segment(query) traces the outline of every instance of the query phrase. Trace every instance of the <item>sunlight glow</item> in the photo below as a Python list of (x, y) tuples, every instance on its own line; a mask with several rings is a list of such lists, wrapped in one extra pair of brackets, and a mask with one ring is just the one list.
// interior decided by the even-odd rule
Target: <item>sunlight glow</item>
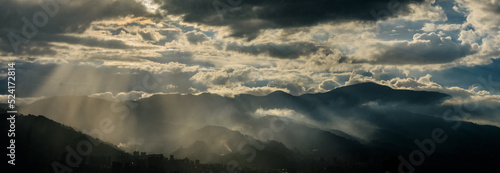
[(159, 7), (160, 6), (152, 1), (154, 0), (136, 0), (136, 2), (141, 3), (147, 7), (148, 11), (152, 12), (156, 11)]

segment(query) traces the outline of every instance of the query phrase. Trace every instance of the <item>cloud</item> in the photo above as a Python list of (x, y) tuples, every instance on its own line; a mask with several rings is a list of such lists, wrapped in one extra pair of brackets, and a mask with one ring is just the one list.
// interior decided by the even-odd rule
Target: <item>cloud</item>
[(457, 7), (459, 11), (463, 11), (465, 13), (469, 13), (467, 17), (467, 24), (473, 25), (476, 30), (481, 34), (485, 33), (489, 33), (491, 31), (500, 31), (500, 2), (496, 0), (457, 0)]
[(381, 42), (370, 45), (366, 48), (357, 52), (351, 56), (354, 60), (352, 61), (359, 63), (384, 64), (414, 64), (418, 65), (435, 64), (449, 63), (474, 53), (475, 51), (470, 44), (460, 44), (456, 43), (449, 37), (442, 37), (435, 33), (423, 33), (421, 34), (415, 34), (412, 41), (403, 41)]
[(126, 49), (135, 48), (132, 46), (128, 45), (124, 42), (120, 40), (110, 39), (101, 39), (93, 37), (82, 37), (63, 35), (39, 35), (41, 36), (35, 40), (42, 40), (54, 42), (61, 42), (65, 43), (82, 45), (90, 47), (98, 47), (112, 49)]
[(459, 120), (471, 122), (479, 124), (491, 125), (500, 127), (500, 95), (475, 95), (465, 98), (461, 97), (457, 97), (447, 100), (441, 104), (444, 106), (457, 107), (463, 106), (466, 110), (469, 110), (473, 112), (472, 114), (468, 114), (468, 117), (463, 117), (465, 118)]
[(155, 43), (155, 44), (163, 46), (167, 43), (171, 43), (175, 41), (176, 41), (181, 38), (182, 32), (180, 29), (163, 29), (159, 31), (158, 30), (158, 35), (159, 34), (164, 37), (160, 38), (159, 38), (158, 42)]
[(83, 0), (79, 1), (59, 0), (43, 0), (43, 2), (22, 0), (12, 0), (10, 1), (2, 1), (0, 4), (0, 8), (3, 12), (1, 17), (2, 23), (0, 24), (0, 28), (12, 31), (21, 31), (22, 26), (26, 23), (21, 18), (25, 17), (30, 20), (35, 16), (42, 13), (50, 17), (46, 26), (40, 27), (40, 32), (51, 33), (82, 33), (90, 27), (91, 22), (100, 20), (126, 16), (130, 15), (141, 16), (154, 16), (150, 14), (142, 4), (132, 0)]
[(134, 101), (150, 97), (156, 94), (154, 93), (149, 93), (142, 91), (137, 91), (133, 90), (135, 91), (125, 92), (120, 92), (115, 95), (111, 92), (97, 93), (89, 95), (89, 97), (91, 97), (103, 99), (111, 101), (121, 101), (132, 100)]
[(488, 92), (481, 88), (477, 86), (471, 86), (470, 88), (466, 89), (455, 86), (450, 86), (446, 87), (439, 84), (432, 80), (431, 81), (432, 75), (428, 74), (417, 78), (412, 78), (410, 77), (406, 78), (402, 78), (398, 77), (387, 80), (377, 80), (372, 77), (368, 76), (364, 76), (357, 74), (353, 74), (345, 84), (346, 86), (350, 85), (368, 82), (372, 82), (388, 86), (395, 89), (405, 89), (421, 91), (433, 91), (442, 93), (450, 95), (456, 98), (469, 98), (475, 95), (482, 95)]
[(476, 43), (479, 38), (479, 35), (472, 30), (461, 30), (459, 34), (459, 36), (458, 40), (464, 42), (462, 43), (466, 43), (471, 44)]
[(270, 42), (271, 43), (253, 44), (247, 45), (240, 43), (235, 42), (231, 42), (226, 44), (225, 51), (233, 51), (241, 53), (244, 53), (252, 55), (266, 55), (277, 58), (284, 59), (296, 59), (302, 56), (308, 56), (318, 52), (319, 53), (324, 53), (323, 55), (331, 54), (333, 52), (330, 50), (322, 47), (313, 43), (307, 42), (299, 42), (281, 43), (281, 44)]
[(106, 61), (103, 65), (105, 66), (112, 67), (116, 67), (119, 69), (126, 69), (131, 70), (129, 69), (140, 70), (145, 71), (157, 74), (168, 73), (178, 73), (193, 72), (197, 71), (198, 67), (199, 66), (191, 66), (184, 64), (176, 62), (162, 63), (157, 63), (153, 62), (149, 63), (143, 63), (139, 65), (137, 64), (132, 64), (129, 62), (110, 61)]
[(148, 32), (144, 32), (140, 31), (138, 32), (140, 36), (141, 36), (143, 40), (148, 41), (155, 41), (156, 39), (155, 37), (152, 33)]
[(456, 10), (467, 15), (467, 19), (463, 26), (469, 26), (461, 30), (459, 40), (466, 42), (471, 42), (479, 47), (478, 53), (470, 56), (464, 60), (464, 64), (468, 65), (487, 64), (492, 63), (491, 59), (495, 59), (500, 58), (499, 54), (500, 54), (500, 32), (500, 1), (492, 0), (457, 0), (457, 5)]
[[(90, 10), (84, 3), (94, 1), (84, 0), (79, 2), (68, 2), (69, 6), (63, 10), (63, 3), (59, 14), (50, 19), (48, 26), (41, 28), (39, 34), (21, 47), (21, 54), (30, 56), (18, 61), (30, 61), (43, 59), (66, 60), (76, 64), (95, 66), (109, 74), (97, 75), (101, 83), (82, 93), (129, 92), (131, 88), (125, 83), (137, 82), (137, 74), (148, 72), (172, 82), (153, 92), (180, 93), (216, 92), (231, 95), (238, 93), (254, 93), (259, 95), (268, 91), (283, 90), (295, 95), (328, 91), (343, 85), (351, 76), (362, 75), (357, 80), (372, 79), (394, 87), (421, 90), (427, 89), (436, 90), (459, 86), (456, 92), (467, 93), (470, 81), (436, 78), (435, 72), (458, 64), (466, 58), (474, 60), (478, 57), (486, 59), (498, 57), (500, 40), (495, 27), (496, 21), (488, 21), (488, 15), (498, 15), (495, 6), (487, 1), (469, 1), (445, 2), (452, 5), (463, 5), (464, 15), (471, 15), (464, 24), (454, 21), (442, 21), (447, 18), (441, 14), (441, 6), (446, 9), (445, 3), (424, 0), (413, 3), (409, 1), (398, 1), (402, 7), (393, 14), (388, 7), (390, 0), (370, 1), (362, 5), (363, 0), (345, 1), (271, 1), (244, 1), (224, 13), (222, 22), (212, 2), (230, 3), (220, 0), (181, 1), (173, 0), (157, 0), (170, 16), (162, 19), (147, 17), (156, 15), (148, 11), (113, 11), (115, 7), (105, 8), (100, 6)], [(40, 7), (35, 3), (20, 3), (26, 0), (15, 0), (1, 4), (29, 7), (33, 13)], [(0, 56), (15, 56), (3, 50), (12, 49), (9, 40), (4, 37), (0, 40)], [(13, 12), (2, 5), (1, 17), (12, 16), (33, 15), (23, 12)], [(118, 78), (111, 73), (124, 78), (122, 86), (107, 84), (105, 77)], [(66, 79), (62, 78), (57, 80), (50, 91), (58, 91), (58, 84), (69, 85), (88, 83), (84, 81), (66, 84)], [(106, 0), (96, 4), (101, 5), (121, 3), (134, 4), (133, 0)], [(0, 32), (20, 31), (20, 25), (16, 28), (1, 23)], [(412, 76), (386, 70), (393, 67), (397, 70), (421, 71)], [(434, 84), (422, 82), (426, 74), (433, 75)], [(227, 36), (251, 38), (252, 34), (259, 37), (249, 42)], [(83, 8), (92, 13), (87, 16), (75, 8)], [(60, 20), (62, 29), (50, 30)], [(73, 14), (74, 24), (64, 22)], [(85, 74), (67, 75), (76, 79)], [(382, 17), (378, 18), (371, 15), (372, 10)], [(424, 14), (427, 7), (435, 10)], [(328, 6), (333, 4), (348, 5), (336, 7)], [(31, 69), (32, 73), (38, 73), (40, 69)], [(270, 8), (277, 11), (264, 11)], [(66, 73), (73, 72), (70, 67)]]
[(412, 13), (408, 15), (402, 16), (401, 18), (408, 20), (417, 21), (422, 20), (439, 21), (443, 21), (447, 20), (447, 16), (443, 10), (443, 8), (438, 4), (440, 0), (425, 0), (421, 5), (411, 4), (409, 5), (409, 9)]
[(210, 39), (203, 33), (201, 32), (191, 31), (186, 33), (187, 40), (192, 44), (198, 44), (208, 40)]
[[(22, 51), (31, 49), (32, 44), (24, 44), (32, 39), (35, 39), (40, 42), (51, 41), (52, 36), (59, 34), (72, 33), (82, 33), (90, 27), (92, 22), (102, 20), (128, 16), (141, 16), (156, 17), (158, 16), (147, 11), (145, 6), (133, 0), (83, 0), (79, 1), (57, 0), (30, 1), (26, 0), (13, 0), (9, 1), (0, 1), (0, 22), (0, 33), (3, 44), (8, 43), (12, 46), (1, 46), (2, 51), (15, 52), (17, 49), (22, 50), (18, 53), (30, 53), (30, 51)], [(43, 38), (39, 38), (41, 34), (50, 35)], [(71, 41), (76, 39), (63, 39), (59, 41)], [(59, 36), (63, 38), (68, 36)]]
[(273, 116), (284, 117), (299, 121), (303, 122), (307, 120), (310, 121), (307, 117), (307, 116), (296, 112), (295, 110), (291, 109), (281, 109), (279, 108), (269, 109), (257, 108), (253, 114), (256, 118), (259, 118), (269, 116)]
[[(15, 100), (15, 105), (20, 106), (22, 106), (27, 105), (39, 100), (45, 99), (45, 97), (27, 97), (21, 98), (17, 97)], [(0, 93), (0, 103), (7, 104), (8, 99), (12, 99), (13, 98), (8, 96), (10, 95), (1, 95)]]
[(319, 88), (325, 91), (329, 91), (334, 89), (340, 86), (341, 86), (337, 81), (333, 80), (329, 79), (331, 80), (326, 80), (322, 82), (319, 86)]
[[(46, 42), (40, 41), (32, 41), (27, 43), (22, 46), (18, 47), (18, 52), (19, 54), (28, 55), (54, 55), (58, 53), (52, 48), (57, 47), (57, 46)], [(11, 55), (12, 53), (8, 51), (12, 51), (12, 46), (9, 41), (2, 40), (0, 37), (0, 55)]]
[(439, 30), (446, 31), (450, 31), (459, 30), (463, 27), (462, 26), (461, 24), (439, 24), (437, 25), (433, 23), (426, 23), (422, 29), (420, 30), (427, 32), (435, 32)]
[[(24, 55), (47, 55), (53, 56), (57, 54), (57, 52), (55, 49), (59, 48), (68, 49), (68, 44), (76, 45), (80, 45), (88, 47), (93, 47), (111, 49), (133, 49), (137, 47), (126, 44), (124, 41), (115, 39), (105, 39), (88, 36), (77, 36), (58, 34), (53, 35), (53, 34), (40, 33), (37, 37), (24, 44), (23, 44), (16, 48), (18, 49), (17, 54)], [(8, 51), (13, 49), (11, 43), (0, 40), (0, 50), (7, 51), (3, 53), (9, 55), (13, 53)], [(61, 44), (55, 44), (53, 43), (63, 43)]]
[(202, 24), (210, 26), (227, 26), (231, 28), (232, 32), (230, 36), (242, 38), (246, 38), (250, 40), (256, 38), (261, 30), (267, 29), (304, 27), (313, 26), (322, 23), (340, 23), (348, 21), (375, 21), (405, 15), (412, 13), (411, 4), (421, 4), (426, 0), (400, 0), (396, 2), (389, 2), (385, 0), (354, 0), (348, 1), (334, 0), (318, 0), (304, 1), (300, 0), (278, 1), (259, 0), (249, 1), (224, 1), (202, 0), (155, 0), (169, 15), (180, 16), (184, 22)]
[(207, 89), (207, 92), (227, 97), (234, 97), (237, 95), (244, 94), (248, 94), (258, 96), (264, 96), (277, 91), (290, 92), (286, 88), (282, 88), (266, 86), (260, 87), (256, 87), (238, 86), (234, 87), (214, 86), (216, 87), (211, 87)]
[(221, 70), (219, 70), (201, 71), (194, 75), (191, 79), (192, 80), (199, 83), (202, 83), (209, 86), (225, 85), (229, 85), (240, 84), (248, 81), (251, 80), (251, 74), (254, 69), (254, 68), (249, 67), (237, 68), (232, 68), (228, 67), (230, 68), (225, 68)]
[(279, 81), (273, 81), (269, 82), (267, 86), (269, 87), (284, 88), (288, 90), (290, 94), (297, 96), (298, 95), (304, 94), (306, 91), (305, 87), (304, 87), (297, 83), (293, 82), (283, 81), (281, 81), (277, 80)]

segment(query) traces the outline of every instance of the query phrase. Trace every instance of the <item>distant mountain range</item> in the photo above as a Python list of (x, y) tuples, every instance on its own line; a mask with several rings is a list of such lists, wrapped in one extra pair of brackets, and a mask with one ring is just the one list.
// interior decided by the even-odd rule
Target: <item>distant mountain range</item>
[[(178, 156), (199, 159), (203, 162), (226, 163), (232, 159), (249, 166), (282, 167), (308, 162), (341, 160), (352, 163), (367, 163), (380, 172), (387, 170), (396, 173), (400, 163), (399, 154), (408, 160), (412, 151), (422, 150), (415, 142), (433, 138), (437, 129), (447, 137), (443, 143), (434, 143), (433, 152), (425, 156), (425, 163), (416, 167), (417, 172), (452, 171), (459, 172), (475, 171), (479, 168), (488, 172), (500, 170), (500, 150), (500, 127), (481, 125), (465, 122), (447, 121), (442, 118), (443, 113), (452, 108), (441, 104), (449, 95), (436, 92), (397, 90), (373, 83), (364, 83), (339, 88), (326, 93), (293, 96), (283, 92), (275, 92), (265, 96), (241, 95), (230, 98), (212, 94), (188, 95), (171, 94), (167, 95), (155, 95), (141, 100), (116, 102), (95, 98), (79, 96), (54, 97), (38, 101), (21, 108), (20, 112), (26, 114), (44, 115), (56, 121), (83, 131), (102, 130), (102, 126), (113, 126), (112, 130), (102, 133), (102, 140), (112, 143), (127, 151), (139, 150), (157, 153), (174, 154)], [(256, 158), (250, 159), (254, 150)], [(40, 138), (44, 134), (32, 134)], [(458, 128), (453, 128), (457, 123), (461, 123)], [(40, 143), (45, 140), (35, 140)]]

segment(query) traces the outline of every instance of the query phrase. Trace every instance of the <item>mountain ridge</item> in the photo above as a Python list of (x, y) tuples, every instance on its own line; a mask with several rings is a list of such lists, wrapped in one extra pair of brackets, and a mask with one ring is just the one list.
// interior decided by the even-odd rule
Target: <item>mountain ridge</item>
[[(477, 149), (479, 155), (490, 159), (500, 152), (491, 146), (500, 143), (500, 128), (479, 125), (461, 121), (462, 127), (457, 130), (451, 129), (451, 122), (433, 114), (445, 111), (454, 107), (440, 105), (442, 101), (451, 96), (436, 92), (399, 90), (373, 83), (366, 83), (343, 87), (324, 93), (295, 96), (282, 92), (272, 93), (266, 96), (238, 95), (233, 98), (220, 96), (215, 94), (185, 95), (157, 95), (135, 101), (113, 102), (78, 97), (74, 100), (68, 98), (45, 100), (23, 107), (20, 112), (45, 115), (57, 121), (62, 122), (78, 129), (89, 129), (98, 128), (100, 119), (109, 118), (115, 123), (117, 129), (114, 134), (103, 139), (115, 144), (127, 143), (130, 138), (142, 138), (143, 142), (139, 147), (155, 153), (174, 153), (181, 146), (192, 146), (213, 150), (205, 152), (206, 156), (220, 154), (242, 157), (235, 148), (238, 143), (247, 139), (240, 138), (231, 144), (227, 144), (233, 152), (226, 152), (227, 148), (220, 143), (224, 139), (211, 135), (218, 141), (207, 139), (211, 134), (200, 135), (189, 133), (206, 126), (219, 126), (225, 129), (237, 129), (239, 133), (257, 138), (264, 132), (272, 135), (273, 140), (284, 145), (287, 150), (300, 153), (314, 159), (323, 158), (329, 160), (339, 159), (354, 162), (367, 162), (372, 159), (379, 164), (394, 155), (409, 153), (416, 147), (413, 140), (429, 138), (432, 129), (441, 128), (453, 136), (440, 150), (436, 150), (435, 157), (448, 168), (455, 164), (444, 160), (459, 157), (471, 157), (474, 153), (464, 141), (492, 150)], [(118, 105), (127, 108), (122, 112), (114, 112), (113, 107)], [(127, 113), (127, 119), (119, 119), (123, 113)], [(269, 154), (269, 158), (280, 158), (281, 156)], [(187, 135), (196, 137), (192, 139), (183, 138)], [(201, 157), (202, 153), (190, 153)], [(464, 151), (459, 154), (452, 151)], [(465, 170), (473, 168), (461, 167)], [(216, 146), (215, 150), (209, 148)], [(195, 150), (201, 152), (205, 149)], [(209, 158), (222, 158), (211, 156)]]

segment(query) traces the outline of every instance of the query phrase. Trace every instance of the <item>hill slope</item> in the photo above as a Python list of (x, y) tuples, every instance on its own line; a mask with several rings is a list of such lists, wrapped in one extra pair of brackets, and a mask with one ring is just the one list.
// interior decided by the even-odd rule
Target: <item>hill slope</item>
[[(64, 166), (58, 166), (58, 169), (65, 166), (71, 169), (75, 172), (106, 172), (110, 171), (111, 162), (120, 156), (127, 155), (125, 152), (108, 143), (105, 143), (97, 139), (88, 136), (77, 131), (72, 128), (53, 121), (42, 116), (26, 115), (28, 116), (16, 116), (16, 134), (15, 138), (16, 156), (15, 167), (18, 172), (54, 172), (53, 164), (57, 162)], [(71, 159), (71, 164), (77, 165), (76, 169), (68, 165), (67, 156)], [(5, 132), (10, 125), (3, 124), (3, 129)], [(2, 135), (4, 140), (6, 141), (6, 135)], [(3, 118), (8, 115), (2, 114)], [(8, 143), (2, 142), (3, 145)]]

